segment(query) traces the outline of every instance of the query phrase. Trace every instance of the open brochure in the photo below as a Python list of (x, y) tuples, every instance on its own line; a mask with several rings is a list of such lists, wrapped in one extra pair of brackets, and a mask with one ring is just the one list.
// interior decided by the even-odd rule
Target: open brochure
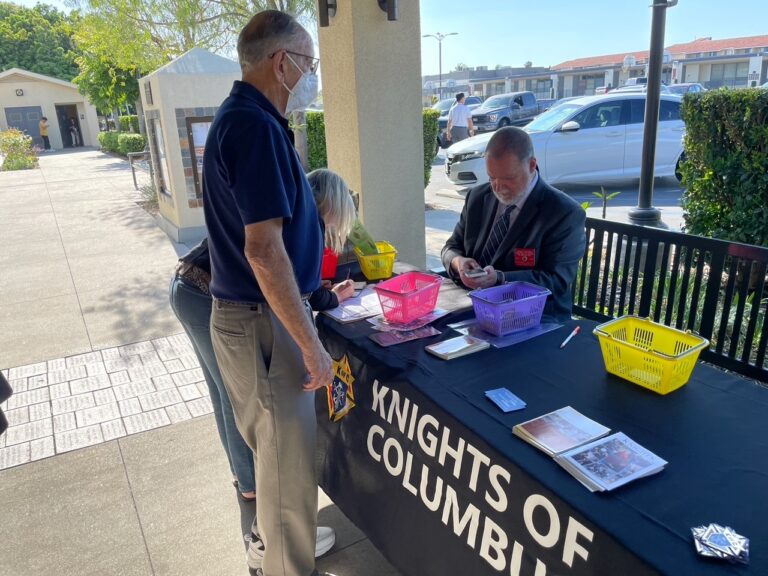
[(665, 466), (667, 462), (635, 442), (622, 433), (617, 433), (559, 455), (555, 457), (556, 461), (591, 491), (609, 491), (639, 478), (660, 472)]
[(608, 428), (590, 419), (571, 407), (567, 406), (558, 410), (517, 425), (512, 428), (514, 434), (551, 456), (585, 444), (602, 437), (611, 432)]
[(372, 287), (367, 287), (361, 291), (359, 295), (353, 297), (343, 301), (336, 308), (324, 311), (322, 312), (337, 321), (344, 324), (365, 319), (382, 314), (382, 310), (378, 296), (375, 292)]

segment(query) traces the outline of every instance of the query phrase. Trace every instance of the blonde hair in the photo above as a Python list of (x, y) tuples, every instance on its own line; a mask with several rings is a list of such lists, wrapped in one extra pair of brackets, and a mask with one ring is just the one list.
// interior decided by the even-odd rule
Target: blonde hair
[(344, 245), (357, 217), (354, 203), (348, 186), (340, 176), (331, 170), (323, 169), (317, 169), (307, 175), (319, 213), (325, 225), (325, 245), (340, 254)]

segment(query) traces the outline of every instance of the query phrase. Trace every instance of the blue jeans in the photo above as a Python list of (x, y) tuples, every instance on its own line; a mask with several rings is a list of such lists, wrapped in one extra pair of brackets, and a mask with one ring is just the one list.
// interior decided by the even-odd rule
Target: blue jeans
[(210, 319), (213, 299), (194, 286), (175, 276), (170, 285), (170, 305), (189, 337), (198, 359), (210, 392), (210, 396), (218, 432), (229, 462), (231, 471), (238, 480), (240, 492), (255, 492), (255, 478), (253, 454), (250, 448), (245, 442), (236, 427), (231, 403), (223, 383), (212, 345), (210, 333)]

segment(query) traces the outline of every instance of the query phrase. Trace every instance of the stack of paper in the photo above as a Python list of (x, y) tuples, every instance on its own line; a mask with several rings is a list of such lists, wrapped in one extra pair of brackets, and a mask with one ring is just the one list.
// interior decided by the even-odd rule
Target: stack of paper
[(323, 311), (323, 313), (337, 321), (344, 324), (365, 319), (382, 314), (382, 311), (379, 299), (373, 288), (367, 287), (358, 295), (341, 302), (337, 308)]
[(611, 432), (608, 428), (588, 418), (571, 407), (568, 406), (529, 421), (517, 425), (512, 428), (514, 434), (551, 456), (585, 444), (602, 437)]
[(608, 491), (623, 485), (636, 479), (660, 472), (668, 462), (633, 441), (623, 433), (617, 433), (569, 451), (555, 457), (556, 461), (591, 491)]
[(437, 343), (425, 347), (426, 351), (440, 358), (447, 360), (471, 354), (487, 348), (490, 346), (488, 342), (483, 341), (468, 335), (463, 335), (458, 337), (453, 338)]

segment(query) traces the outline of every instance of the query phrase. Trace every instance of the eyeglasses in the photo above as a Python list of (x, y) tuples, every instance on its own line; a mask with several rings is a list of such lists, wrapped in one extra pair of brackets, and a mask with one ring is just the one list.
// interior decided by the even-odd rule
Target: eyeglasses
[[(313, 74), (317, 72), (320, 64), (320, 59), (301, 53), (294, 52), (286, 49), (281, 50), (292, 55), (302, 57), (307, 59), (311, 61), (309, 72)], [(279, 51), (277, 51), (269, 55), (270, 59), (274, 57)]]

